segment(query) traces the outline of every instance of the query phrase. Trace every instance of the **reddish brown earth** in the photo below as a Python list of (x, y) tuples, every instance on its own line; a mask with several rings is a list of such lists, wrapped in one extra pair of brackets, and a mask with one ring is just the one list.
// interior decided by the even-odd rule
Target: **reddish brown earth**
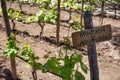
[[(100, 80), (120, 80), (120, 20), (109, 18), (104, 18), (104, 24), (111, 24), (112, 28), (112, 40), (99, 43), (96, 44), (97, 46), (98, 61), (100, 76)], [(45, 61), (42, 57), (46, 54), (45, 50), (50, 51), (53, 53), (49, 56), (57, 56), (57, 53), (61, 46), (57, 47), (55, 46), (57, 45), (53, 44), (54, 41), (51, 42), (50, 40), (44, 40), (40, 41), (38, 38), (34, 38), (33, 35), (35, 36), (39, 35), (41, 29), (38, 24), (34, 23), (30, 24), (23, 24), (20, 22), (16, 21), (16, 29), (21, 32), (18, 34), (17, 35), (17, 39), (22, 41), (23, 42), (17, 45), (22, 48), (25, 44), (30, 44), (32, 48), (36, 55), (38, 55), (40, 58), (39, 62), (44, 63)], [(4, 22), (2, 17), (0, 17), (0, 80), (10, 80), (10, 75), (11, 77), (10, 70), (10, 63), (8, 58), (7, 60), (4, 56), (3, 58), (3, 53), (6, 47), (6, 42), (7, 38), (6, 35)], [(21, 60), (17, 58), (16, 57), (17, 67), (17, 71), (18, 75), (21, 80), (33, 80), (31, 73), (31, 70), (28, 66), (27, 68), (27, 64)], [(46, 24), (44, 31), (44, 36), (48, 37), (50, 39), (55, 40), (56, 30), (56, 25)], [(61, 80), (59, 77), (54, 75), (50, 73), (42, 73), (41, 71), (37, 71), (38, 79), (39, 80)], [(63, 40), (63, 37), (68, 35), (68, 28), (63, 26), (61, 26), (60, 35), (60, 40)], [(30, 8), (30, 7), (26, 5), (22, 6), (24, 7), (23, 10), (28, 12), (29, 13), (34, 13), (37, 8), (33, 7)], [(70, 17), (69, 16), (67, 12), (62, 11), (61, 18), (61, 19), (66, 20)], [(93, 20), (94, 26), (98, 26), (100, 25), (99, 22), (100, 18), (98, 17), (93, 17)], [(88, 59), (87, 55), (83, 55), (85, 64), (89, 67)], [(90, 73), (86, 74), (85, 73), (86, 80), (90, 80)], [(19, 9), (18, 5), (16, 4), (12, 4), (12, 7), (16, 8), (14, 9)], [(82, 48), (86, 51), (81, 51), (81, 53), (83, 53), (87, 54), (86, 47), (84, 47)], [(67, 26), (69, 25), (65, 23), (61, 23), (67, 25)], [(72, 32), (73, 31), (69, 32), (72, 33)], [(25, 33), (28, 32), (28, 34)], [(8, 6), (9, 8), (9, 3)], [(12, 24), (11, 25), (12, 27)]]

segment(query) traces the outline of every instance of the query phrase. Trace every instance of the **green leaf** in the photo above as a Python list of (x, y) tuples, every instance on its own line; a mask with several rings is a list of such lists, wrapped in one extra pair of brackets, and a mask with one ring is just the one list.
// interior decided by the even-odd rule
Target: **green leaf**
[(70, 60), (68, 55), (65, 55), (64, 60), (64, 64), (65, 66), (69, 66)]
[(82, 57), (83, 58), (81, 54), (79, 54), (76, 52), (74, 53), (73, 53), (70, 57), (73, 63), (77, 63), (82, 61)]
[(86, 65), (82, 62), (80, 62), (81, 68), (86, 74), (88, 70), (88, 69)]
[(31, 15), (33, 16), (29, 16), (26, 21), (28, 23), (34, 22), (35, 15)]
[(84, 26), (80, 23), (77, 23), (77, 31), (81, 31), (83, 27)]
[(74, 22), (74, 20), (72, 19), (68, 22), (71, 24), (75, 23)]
[(76, 70), (75, 76), (75, 80), (85, 80), (85, 78), (82, 74), (81, 72), (77, 71)]
[(47, 63), (45, 63), (42, 68), (42, 72), (45, 73), (49, 71), (49, 67)]
[(6, 49), (4, 52), (4, 56), (6, 57), (10, 57), (10, 56), (13, 51), (10, 49)]
[(5, 57), (9, 57), (13, 60), (14, 60), (19, 50), (19, 49), (16, 45), (17, 41), (15, 35), (16, 34), (11, 33), (11, 34), (6, 44), (7, 45), (7, 49), (4, 51), (4, 55)]
[(31, 5), (36, 3), (36, 0), (28, 0), (29, 4), (31, 4)]
[(43, 8), (44, 7), (46, 8), (49, 7), (50, 3), (51, 5), (51, 0), (43, 0), (41, 4)]
[(39, 10), (41, 11), (37, 12), (34, 18), (34, 21), (37, 22), (44, 21), (45, 14), (44, 10)]
[(71, 42), (68, 36), (66, 37), (62, 37), (64, 38), (64, 42), (68, 44), (72, 43)]
[(70, 28), (70, 30), (75, 30), (75, 29), (74, 25), (71, 25)]
[(74, 9), (78, 10), (82, 10), (82, 4), (77, 3), (74, 5)]
[(64, 66), (61, 68), (61, 72), (62, 78), (64, 80), (71, 80), (72, 69), (68, 66)]
[(32, 63), (34, 64), (30, 66), (32, 66), (34, 70), (42, 70), (43, 66), (41, 63), (35, 62), (36, 63)]
[(74, 69), (74, 64), (70, 62), (72, 61), (68, 58), (70, 57), (66, 55), (64, 58), (64, 66), (60, 69), (63, 69), (61, 71), (62, 79), (65, 80), (71, 80), (72, 76), (71, 78), (73, 67)]
[(42, 64), (37, 62), (39, 59), (39, 57), (37, 55), (36, 57), (33, 51), (29, 45), (25, 45), (22, 52), (22, 56), (25, 56), (25, 58), (28, 62), (27, 63), (29, 66), (35, 70), (41, 70), (42, 68)]
[(52, 71), (57, 74), (60, 74), (60, 70), (61, 66), (58, 59), (54, 58), (52, 58), (48, 60), (47, 63), (49, 70)]
[(120, 0), (116, 0), (119, 4), (120, 4)]
[(2, 9), (0, 7), (0, 17), (2, 14)]
[(56, 21), (55, 19), (51, 19), (50, 21), (53, 25), (54, 23), (55, 25)]
[(71, 50), (73, 49), (69, 46), (64, 46), (62, 47), (66, 50), (65, 51)]

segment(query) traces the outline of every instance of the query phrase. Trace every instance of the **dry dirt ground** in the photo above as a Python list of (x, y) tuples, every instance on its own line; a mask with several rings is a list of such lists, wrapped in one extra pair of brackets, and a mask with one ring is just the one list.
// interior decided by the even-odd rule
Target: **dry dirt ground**
[[(99, 68), (100, 80), (120, 80), (120, 20), (109, 18), (104, 18), (104, 24), (111, 24), (112, 28), (112, 39), (108, 41), (102, 42), (96, 44), (97, 46), (98, 62)], [(41, 29), (36, 23), (28, 24), (23, 24), (20, 22), (16, 21), (16, 29), (21, 32), (18, 34), (17, 35), (17, 39), (22, 41), (23, 42), (17, 45), (22, 48), (22, 46), (26, 44), (30, 44), (36, 55), (38, 55), (40, 58), (40, 62), (42, 63), (46, 62), (45, 61), (42, 56), (46, 54), (45, 50), (50, 51), (52, 52), (51, 56), (55, 56), (57, 55), (57, 51), (59, 50), (61, 46), (57, 47), (56, 46), (54, 43), (54, 41), (50, 41), (55, 39), (56, 31), (56, 25), (46, 24), (44, 31), (44, 36), (48, 37), (48, 40), (44, 40), (40, 41), (38, 38), (34, 38), (33, 35), (35, 36), (39, 35), (39, 33)], [(10, 77), (11, 76), (9, 59), (7, 59), (3, 57), (3, 53), (6, 47), (6, 42), (7, 38), (6, 35), (4, 22), (2, 17), (0, 17), (0, 80), (11, 80)], [(31, 70), (28, 66), (27, 68), (27, 64), (21, 60), (17, 58), (16, 57), (17, 66), (17, 71), (19, 78), (21, 78), (23, 80), (33, 80), (31, 73)], [(39, 80), (61, 80), (60, 78), (50, 73), (42, 73), (41, 71), (37, 71), (38, 79)], [(69, 28), (61, 26), (60, 35), (60, 40), (62, 40), (64, 36), (67, 36), (68, 32), (67, 33), (68, 29)], [(35, 7), (31, 8), (29, 6), (25, 5), (24, 4), (23, 9), (24, 11), (28, 11), (28, 13), (34, 13), (34, 10), (38, 10)], [(98, 17), (93, 17), (93, 25), (95, 26), (99, 26), (99, 22), (100, 18)], [(65, 19), (64, 20), (69, 18), (68, 13), (62, 11), (61, 18), (61, 19)], [(87, 55), (83, 55), (85, 64), (89, 67), (88, 59)], [(90, 74), (88, 71), (88, 74), (85, 74), (86, 80), (90, 80)], [(18, 5), (16, 4), (12, 4), (12, 7), (16, 8), (14, 9), (19, 9)], [(86, 47), (83, 47), (84, 50), (80, 52), (87, 54)], [(8, 6), (9, 8), (9, 3)], [(70, 33), (72, 33), (71, 31)], [(12, 27), (12, 24), (11, 25)], [(52, 40), (49, 40), (50, 39)]]

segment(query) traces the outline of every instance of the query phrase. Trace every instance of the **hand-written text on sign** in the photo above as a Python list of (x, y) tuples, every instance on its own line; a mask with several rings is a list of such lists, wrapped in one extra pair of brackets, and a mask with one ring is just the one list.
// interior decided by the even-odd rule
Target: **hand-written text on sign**
[(106, 25), (101, 27), (96, 27), (92, 29), (88, 29), (78, 32), (76, 32), (72, 33), (73, 46), (77, 48), (81, 46), (83, 46), (91, 44), (95, 42), (99, 42), (109, 40), (111, 39), (111, 26), (110, 25)]

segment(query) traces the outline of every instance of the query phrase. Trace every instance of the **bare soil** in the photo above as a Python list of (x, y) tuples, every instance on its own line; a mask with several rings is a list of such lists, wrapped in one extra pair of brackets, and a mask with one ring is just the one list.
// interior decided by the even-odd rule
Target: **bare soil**
[[(109, 18), (105, 17), (107, 18), (104, 18), (104, 25), (107, 24), (111, 24), (112, 28), (112, 39), (108, 41), (102, 42), (96, 44), (97, 47), (98, 61), (99, 68), (100, 80), (120, 80), (120, 20)], [(44, 60), (43, 57), (46, 53), (45, 50), (50, 51), (52, 52), (51, 56), (57, 56), (57, 53), (61, 46), (58, 47), (54, 44), (56, 32), (56, 25), (46, 24), (44, 30), (44, 36), (47, 37), (43, 40), (39, 40), (39, 38), (37, 37), (39, 34), (41, 29), (38, 24), (34, 23), (28, 24), (24, 24), (20, 22), (16, 21), (16, 28), (19, 32), (17, 35), (17, 39), (22, 41), (23, 42), (17, 45), (22, 48), (25, 44), (30, 44), (36, 55), (38, 55), (40, 58), (39, 62), (43, 63), (45, 62), (45, 58)], [(6, 43), (7, 39), (6, 34), (5, 27), (3, 19), (3, 17), (0, 17), (0, 80), (11, 80), (10, 63), (9, 59), (5, 58), (3, 55), (3, 53), (6, 47)], [(17, 58), (16, 57), (17, 67), (17, 73), (20, 79), (23, 80), (33, 80), (31, 72), (31, 70), (28, 66), (27, 68), (27, 64), (21, 60)], [(60, 77), (54, 75), (50, 73), (42, 73), (41, 71), (37, 71), (38, 79), (39, 80), (61, 80)], [(64, 37), (68, 35), (68, 27), (61, 26), (60, 31), (60, 40), (62, 41)], [(84, 61), (88, 67), (89, 69), (89, 65), (87, 53), (86, 46), (81, 48), (84, 50), (79, 52), (83, 53)], [(26, 5), (24, 5), (23, 8), (23, 10), (29, 13), (33, 13), (37, 11), (38, 9), (35, 7), (30, 7)], [(67, 20), (69, 19), (69, 15), (68, 12), (62, 11), (61, 14), (61, 19), (63, 20)], [(100, 22), (100, 18), (98, 17), (93, 17), (93, 24), (94, 26), (98, 26), (100, 25), (99, 20)], [(11, 8), (12, 7), (18, 10), (19, 9), (18, 4), (12, 4)], [(90, 73), (86, 74), (85, 73), (86, 80), (90, 80)], [(61, 24), (68, 26), (68, 24), (63, 22)], [(8, 6), (9, 7), (10, 7), (9, 3)], [(70, 35), (72, 32), (71, 30)], [(11, 25), (12, 27), (12, 22)]]

